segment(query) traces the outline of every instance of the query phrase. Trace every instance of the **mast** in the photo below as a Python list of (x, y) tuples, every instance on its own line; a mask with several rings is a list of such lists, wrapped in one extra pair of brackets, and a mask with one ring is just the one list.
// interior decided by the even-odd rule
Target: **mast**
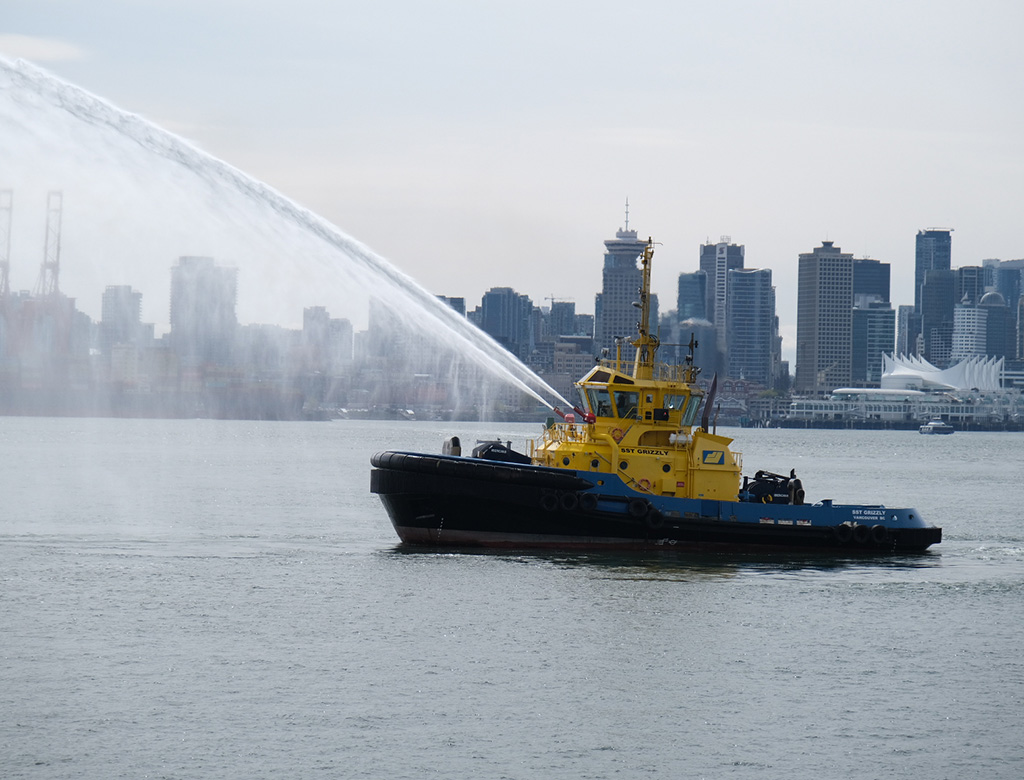
[(653, 238), (649, 238), (640, 259), (642, 275), (642, 280), (639, 292), (640, 300), (632, 305), (640, 308), (641, 318), (637, 324), (638, 334), (637, 338), (630, 343), (636, 349), (633, 374), (635, 379), (652, 379), (654, 362), (660, 339), (650, 333), (650, 298), (651, 266), (654, 249)]

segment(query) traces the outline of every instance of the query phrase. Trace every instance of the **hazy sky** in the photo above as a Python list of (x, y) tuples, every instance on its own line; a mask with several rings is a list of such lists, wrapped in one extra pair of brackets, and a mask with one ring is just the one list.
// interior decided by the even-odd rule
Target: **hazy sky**
[[(578, 312), (590, 312), (601, 283), (603, 244), (623, 223), (623, 201), (630, 199), (630, 226), (662, 243), (653, 271), (663, 310), (674, 306), (677, 273), (696, 269), (700, 243), (727, 235), (746, 246), (746, 266), (772, 268), (788, 358), (794, 350), (797, 256), (828, 238), (847, 251), (892, 263), (894, 304), (912, 303), (914, 234), (923, 227), (952, 227), (954, 266), (1024, 257), (1024, 4), (1013, 0), (830, 3), (820, 2), (540, 2), (256, 0), (1, 0), (0, 55), (24, 58), (128, 111), (139, 114), (276, 188), (376, 250), (435, 293), (465, 297), (472, 307), (491, 286), (511, 286), (541, 304), (550, 296), (575, 299)], [(42, 249), (26, 279), (11, 284), (28, 288), (38, 272)], [(198, 252), (169, 248), (168, 268), (176, 255)]]

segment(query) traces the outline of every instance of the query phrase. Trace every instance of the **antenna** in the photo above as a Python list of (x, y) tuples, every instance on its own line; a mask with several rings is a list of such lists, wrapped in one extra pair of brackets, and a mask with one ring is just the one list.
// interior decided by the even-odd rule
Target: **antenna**
[(625, 226), (624, 230), (627, 231), (629, 230), (629, 206), (628, 195), (625, 202)]
[(48, 194), (45, 250), (45, 254), (36, 291), (37, 296), (59, 295), (59, 267), (62, 206), (62, 191), (52, 191)]
[(11, 235), (12, 199), (13, 195), (11, 190), (0, 190), (0, 302), (6, 300), (9, 295), (9, 270)]

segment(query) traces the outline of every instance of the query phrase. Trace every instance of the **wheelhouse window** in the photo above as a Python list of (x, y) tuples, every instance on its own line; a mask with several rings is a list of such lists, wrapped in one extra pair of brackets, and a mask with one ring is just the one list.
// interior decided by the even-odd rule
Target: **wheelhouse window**
[(687, 400), (688, 396), (683, 394), (669, 394), (665, 393), (662, 407), (673, 410), (682, 410), (684, 407)]
[(684, 412), (682, 416), (682, 425), (685, 427), (692, 426), (694, 420), (697, 414), (701, 401), (702, 396), (690, 396)]
[(636, 418), (639, 402), (639, 393), (636, 391), (626, 391), (616, 390), (614, 395), (618, 418)]
[(587, 397), (590, 410), (598, 417), (613, 417), (611, 396), (609, 392), (606, 388), (587, 388), (585, 391)]

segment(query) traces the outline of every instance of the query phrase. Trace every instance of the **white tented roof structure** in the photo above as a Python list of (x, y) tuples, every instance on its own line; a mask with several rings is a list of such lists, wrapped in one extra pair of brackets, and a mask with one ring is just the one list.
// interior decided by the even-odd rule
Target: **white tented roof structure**
[(938, 369), (920, 356), (898, 356), (883, 355), (882, 389), (955, 390), (963, 391), (973, 389), (984, 391), (997, 391), (1001, 388), (1000, 379), (1004, 364), (1004, 358), (974, 356), (945, 369)]

